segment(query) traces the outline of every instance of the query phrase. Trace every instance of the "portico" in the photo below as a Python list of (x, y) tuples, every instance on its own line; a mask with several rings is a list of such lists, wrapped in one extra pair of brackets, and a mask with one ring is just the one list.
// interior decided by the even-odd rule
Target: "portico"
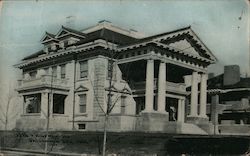
[[(135, 44), (130, 46), (122, 47), (118, 50), (120, 53), (118, 63), (121, 69), (122, 73), (126, 73), (122, 66), (127, 66), (127, 64), (136, 67), (144, 68), (146, 72), (136, 71), (136, 69), (132, 69), (135, 75), (140, 72), (138, 75), (146, 74), (144, 80), (140, 79), (140, 80), (135, 79), (130, 75), (130, 80), (124, 78), (124, 79), (132, 82), (131, 87), (134, 92), (134, 97), (139, 99), (144, 99), (145, 104), (144, 109), (140, 112), (145, 113), (164, 114), (169, 116), (169, 120), (181, 122), (192, 122), (192, 120), (207, 120), (206, 112), (207, 94), (207, 66), (215, 60), (214, 56), (203, 46), (199, 39), (194, 36), (192, 31), (188, 31), (187, 34), (182, 34), (184, 32), (176, 33), (177, 35), (183, 35), (183, 39), (179, 36), (180, 41), (174, 39), (173, 41), (169, 37), (164, 36), (158, 37), (151, 42), (147, 43), (147, 42)], [(184, 80), (184, 76), (190, 76), (190, 82), (187, 84)], [(182, 48), (186, 46), (188, 50), (183, 50), (186, 52), (179, 52), (180, 46)], [(186, 102), (187, 98), (190, 94), (190, 104)], [(185, 35), (191, 38), (187, 41)], [(187, 107), (190, 107), (189, 111), (185, 112)], [(190, 87), (191, 91), (185, 90)], [(199, 48), (195, 46), (199, 43)], [(171, 103), (168, 103), (169, 99)]]

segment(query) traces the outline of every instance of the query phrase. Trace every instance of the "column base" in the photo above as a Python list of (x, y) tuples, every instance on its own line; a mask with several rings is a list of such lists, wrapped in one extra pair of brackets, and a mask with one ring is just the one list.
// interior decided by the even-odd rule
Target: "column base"
[(188, 115), (186, 119), (186, 122), (189, 123), (199, 124), (208, 123), (209, 122), (209, 118), (206, 116), (196, 116)]
[(141, 112), (140, 120), (138, 124), (140, 130), (147, 131), (163, 131), (166, 126), (165, 126), (169, 121), (169, 116), (168, 112), (158, 112), (156, 111), (152, 112), (148, 112), (145, 111)]

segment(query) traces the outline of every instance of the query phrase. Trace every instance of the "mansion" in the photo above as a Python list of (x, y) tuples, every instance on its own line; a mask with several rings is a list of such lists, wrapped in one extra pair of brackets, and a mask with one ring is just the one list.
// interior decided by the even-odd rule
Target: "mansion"
[(14, 66), (21, 70), (23, 75), (21, 80), (18, 80), (18, 86), (17, 90), (23, 102), (22, 113), (16, 123), (16, 128), (22, 130), (45, 130), (49, 119), (49, 130), (59, 130), (68, 131), (72, 130), (93, 131), (103, 131), (104, 116), (108, 109), (109, 114), (107, 127), (109, 131), (118, 132), (126, 131), (149, 132), (157, 132), (181, 134), (211, 134), (214, 130), (214, 126), (207, 112), (207, 92), (208, 66), (216, 62), (216, 58), (190, 27), (183, 28), (168, 32), (146, 37), (142, 34), (132, 29), (128, 30), (118, 27), (107, 21), (101, 21), (96, 25), (80, 31), (62, 26), (57, 34), (45, 33), (41, 40), (45, 48), (26, 57)]

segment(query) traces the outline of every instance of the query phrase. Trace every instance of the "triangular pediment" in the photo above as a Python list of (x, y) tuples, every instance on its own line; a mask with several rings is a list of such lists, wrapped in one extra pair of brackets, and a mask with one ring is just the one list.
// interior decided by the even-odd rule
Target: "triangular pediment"
[(127, 89), (129, 88), (125, 88), (121, 91), (125, 94), (132, 94), (131, 90)]
[(195, 50), (195, 48), (185, 39), (183, 40), (177, 41), (173, 43), (170, 43), (169, 46), (174, 48), (182, 52), (187, 53), (193, 55), (195, 55), (200, 56), (199, 52)]
[(89, 89), (81, 85), (77, 88), (76, 88), (75, 92), (85, 92), (89, 90)]
[(174, 32), (165, 33), (151, 37), (154, 42), (157, 42), (161, 44), (164, 44), (182, 53), (187, 53), (188, 55), (199, 56), (206, 59), (210, 60), (211, 62), (215, 62), (217, 59), (201, 40), (194, 32), (191, 28), (192, 27), (187, 27), (182, 29), (181, 29), (173, 31)]
[(44, 36), (42, 37), (41, 42), (43, 43), (52, 42), (52, 41), (56, 42), (57, 40), (56, 38), (55, 40), (55, 35), (51, 34), (47, 32), (46, 32)]
[(117, 89), (116, 87), (112, 85), (110, 88), (105, 88), (106, 91), (109, 91), (111, 88), (111, 92), (117, 92), (125, 94), (132, 94), (130, 90), (129, 89), (125, 87), (121, 89)]
[(69, 32), (63, 29), (58, 33), (59, 34), (55, 37), (59, 38), (70, 34)]
[(104, 89), (108, 91), (111, 90), (113, 92), (118, 92), (119, 91), (116, 87), (112, 85), (110, 88), (108, 87)]
[(42, 41), (45, 41), (47, 40), (54, 39), (48, 36), (46, 36), (46, 38)]
[(67, 28), (63, 26), (62, 27), (58, 33), (57, 32), (56, 38), (59, 38), (67, 36), (72, 37), (81, 38), (85, 38), (85, 35), (79, 31), (73, 29)]

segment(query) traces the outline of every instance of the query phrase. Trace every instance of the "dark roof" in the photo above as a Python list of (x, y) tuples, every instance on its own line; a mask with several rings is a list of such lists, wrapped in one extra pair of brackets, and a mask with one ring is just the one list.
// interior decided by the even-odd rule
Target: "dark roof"
[[(80, 41), (73, 45), (79, 45), (93, 41), (99, 39), (103, 39), (109, 42), (111, 42), (115, 43), (119, 45), (122, 45), (135, 42), (137, 39), (132, 37), (121, 34), (104, 28), (104, 29), (99, 30), (86, 34), (80, 32), (66, 27), (62, 26), (62, 28), (70, 32), (75, 33), (79, 35), (81, 35), (87, 37), (80, 40)], [(24, 58), (21, 60), (26, 60), (37, 57), (42, 54), (44, 54), (46, 53), (42, 50), (39, 51)], [(56, 36), (47, 32), (46, 33), (46, 34), (54, 38)]]
[(109, 42), (111, 42), (120, 45), (124, 45), (128, 44), (133, 43), (138, 40), (138, 39), (125, 35), (119, 33), (108, 29), (106, 29), (104, 28), (99, 30), (86, 34), (86, 38), (81, 40), (74, 45), (78, 45), (86, 43), (99, 39), (103, 39)]
[(223, 79), (224, 75), (225, 74), (221, 74), (219, 75), (214, 77), (208, 80), (207, 85), (208, 83), (208, 89), (227, 89), (242, 88), (250, 88), (250, 78), (240, 78), (240, 81), (232, 85), (226, 85), (225, 87)]
[(250, 78), (240, 78), (240, 81), (237, 83), (232, 85), (226, 86), (223, 87), (226, 88), (250, 88)]
[(63, 26), (62, 25), (62, 29), (63, 29), (70, 32), (77, 34), (81, 36), (85, 36), (85, 34), (81, 32), (67, 27)]
[[(174, 31), (167, 32), (151, 36), (140, 39), (136, 38), (126, 35), (120, 33), (104, 28), (101, 29), (93, 32), (87, 33), (85, 34), (79, 31), (69, 28), (62, 26), (62, 29), (85, 37), (86, 38), (81, 38), (81, 40), (74, 44), (75, 46), (90, 42), (94, 41), (98, 39), (102, 39), (116, 44), (121, 47), (135, 44), (140, 43), (141, 43), (152, 40), (152, 39), (166, 35), (171, 34), (176, 32), (190, 29), (190, 26), (174, 30)], [(33, 54), (24, 58), (23, 60), (27, 60), (27, 59), (36, 57), (41, 54), (34, 53), (36, 54)], [(46, 34), (54, 38), (56, 36), (52, 34), (46, 32)]]
[(140, 40), (149, 40), (163, 36), (167, 35), (181, 31), (190, 29), (191, 27), (192, 26), (189, 26), (181, 28), (175, 30), (163, 33), (157, 34), (152, 36), (146, 37)]
[[(154, 35), (150, 36), (140, 39), (139, 39), (135, 42), (131, 43), (133, 44), (144, 43), (142, 42), (151, 41), (153, 39), (163, 36), (174, 33), (177, 33), (175, 32), (186, 30), (191, 28), (191, 26), (186, 27), (181, 28), (171, 31), (167, 32)], [(128, 45), (124, 45), (124, 46), (128, 46), (129, 44)]]
[(224, 74), (220, 74), (220, 75), (213, 77), (209, 79), (208, 78), (207, 85), (208, 89), (221, 89), (223, 86), (223, 78)]
[(37, 57), (40, 55), (44, 54), (46, 53), (42, 50), (39, 51), (28, 56), (22, 59), (22, 60), (26, 60)]

